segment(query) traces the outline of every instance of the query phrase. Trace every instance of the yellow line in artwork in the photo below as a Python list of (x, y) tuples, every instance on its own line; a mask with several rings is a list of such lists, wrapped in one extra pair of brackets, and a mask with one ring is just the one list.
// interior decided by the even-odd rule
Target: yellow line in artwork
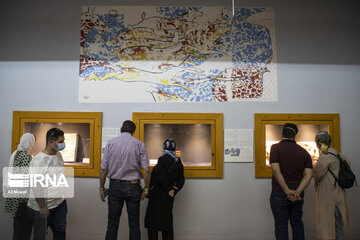
[(98, 76), (96, 74), (93, 74), (89, 75), (85, 80), (87, 81), (94, 80), (97, 81), (95, 80), (100, 80)]
[(184, 61), (185, 64), (194, 65), (194, 66), (198, 64), (192, 62), (186, 61)]
[(171, 84), (172, 86), (176, 86), (181, 87), (189, 91), (190, 93), (191, 91), (191, 89), (182, 85), (178, 84)]
[(102, 78), (105, 80), (109, 79), (109, 78), (113, 77), (117, 79), (122, 80), (118, 75), (119, 74), (113, 73), (109, 73), (105, 74)]

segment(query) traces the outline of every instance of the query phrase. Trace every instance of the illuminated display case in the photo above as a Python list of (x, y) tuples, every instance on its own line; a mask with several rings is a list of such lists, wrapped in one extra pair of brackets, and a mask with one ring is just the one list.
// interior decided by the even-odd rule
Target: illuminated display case
[(21, 137), (23, 133), (33, 133), (36, 138), (35, 143), (31, 150), (30, 154), (34, 156), (45, 148), (46, 142), (46, 134), (49, 129), (56, 127), (64, 131), (66, 148), (61, 152), (66, 167), (74, 167), (74, 172), (75, 176), (92, 177), (99, 177), (101, 157), (101, 140), (102, 112), (44, 112), (22, 111), (13, 111), (12, 152), (16, 149)]
[(318, 161), (319, 153), (314, 140), (316, 135), (319, 131), (328, 131), (332, 138), (332, 147), (340, 151), (340, 133), (339, 114), (255, 114), (254, 120), (255, 130), (255, 176), (258, 178), (264, 178), (271, 177), (272, 175), (271, 167), (269, 163), (269, 155), (272, 144), (277, 143), (282, 139), (282, 131), (284, 123), (293, 123), (297, 125), (299, 131), (295, 139), (298, 144), (308, 151), (312, 158), (313, 162)]
[(184, 165), (185, 173), (185, 177), (200, 178), (221, 178), (223, 175), (223, 115), (218, 113), (139, 113), (133, 112), (133, 120), (137, 127), (136, 131), (133, 135), (145, 143), (151, 167), (155, 165), (159, 156), (163, 155), (162, 143), (168, 138), (173, 138), (177, 145), (177, 155), (181, 156)]

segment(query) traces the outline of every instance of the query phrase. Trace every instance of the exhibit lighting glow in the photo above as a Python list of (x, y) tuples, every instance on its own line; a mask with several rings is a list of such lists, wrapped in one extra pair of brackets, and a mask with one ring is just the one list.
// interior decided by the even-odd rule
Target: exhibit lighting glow
[(309, 152), (310, 155), (313, 161), (317, 161), (317, 160), (319, 157), (319, 151), (317, 147), (315, 142), (309, 142), (305, 141), (303, 142), (297, 142), (299, 145)]
[(150, 163), (150, 165), (156, 165), (158, 161), (158, 159), (149, 159)]
[[(317, 147), (315, 142), (307, 141), (300, 141), (296, 143), (304, 148), (306, 150), (307, 150), (311, 157), (313, 162), (315, 162), (318, 160), (319, 156), (319, 151)], [(269, 166), (270, 166), (269, 159), (271, 146), (274, 144), (278, 143), (280, 141), (266, 141), (266, 165)]]
[(64, 133), (66, 147), (62, 152), (61, 151), (64, 162), (76, 162), (78, 148), (79, 136), (77, 133)]

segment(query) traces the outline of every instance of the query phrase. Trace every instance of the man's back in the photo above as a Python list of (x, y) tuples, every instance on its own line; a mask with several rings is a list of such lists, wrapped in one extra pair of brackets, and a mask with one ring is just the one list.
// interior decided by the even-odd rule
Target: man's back
[(110, 140), (107, 144), (105, 148), (103, 158), (101, 164), (101, 168), (109, 170), (107, 176), (112, 179), (131, 180), (137, 179), (141, 179), (142, 177), (140, 170), (140, 168), (144, 168), (148, 167), (148, 160), (146, 152), (144, 143), (133, 137), (130, 133), (124, 132), (120, 136)]
[[(310, 156), (308, 152), (300, 146), (293, 140), (285, 139), (280, 142), (272, 146), (270, 154), (270, 163), (279, 163), (282, 174), (287, 185), (292, 189), (296, 189), (300, 182), (303, 176), (304, 168), (312, 168), (312, 161)], [(272, 182), (273, 191), (281, 190), (281, 188), (273, 175)]]
[[(140, 200), (148, 194), (150, 178), (150, 172), (149, 163), (144, 143), (133, 137), (136, 127), (135, 123), (129, 120), (125, 120), (121, 128), (121, 135), (109, 141), (105, 147), (103, 157), (101, 163), (101, 169), (99, 178), (100, 182), (99, 194), (101, 201), (105, 202), (104, 196), (105, 188), (106, 176), (110, 179), (108, 201), (108, 222), (105, 240), (116, 240), (117, 236), (121, 213), (125, 202), (127, 207), (129, 230), (129, 238), (132, 240), (141, 240), (140, 221)], [(143, 191), (140, 180), (144, 178), (140, 170), (143, 169), (144, 177), (145, 187)]]
[(304, 189), (307, 187), (311, 180), (312, 174), (312, 161), (310, 156), (305, 149), (296, 144), (295, 137), (298, 132), (298, 129), (296, 125), (292, 123), (286, 123), (283, 127), (283, 132), (282, 134), (283, 140), (271, 147), (270, 156), (270, 162), (273, 174), (272, 183), (272, 191), (270, 197), (270, 204), (275, 223), (275, 235), (277, 240), (289, 239), (288, 226), (289, 220), (291, 224), (293, 239), (301, 240), (305, 240), (304, 225), (302, 220), (303, 212), (302, 208), (304, 203)]

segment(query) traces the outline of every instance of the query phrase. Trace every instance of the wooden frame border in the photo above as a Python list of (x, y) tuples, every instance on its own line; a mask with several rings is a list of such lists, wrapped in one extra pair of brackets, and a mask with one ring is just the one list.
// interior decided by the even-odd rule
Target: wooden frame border
[(144, 124), (148, 123), (179, 124), (211, 124), (212, 152), (212, 166), (184, 166), (184, 173), (185, 177), (190, 178), (223, 178), (223, 113), (162, 113), (140, 112), (133, 112), (133, 121), (137, 127), (133, 136), (144, 142)]
[(267, 113), (254, 113), (255, 141), (255, 178), (270, 178), (272, 175), (272, 171), (270, 166), (266, 166), (266, 160), (265, 131), (265, 125), (270, 124), (277, 124), (282, 125), (288, 122), (296, 124), (318, 124), (329, 125), (329, 133), (332, 137), (332, 146), (340, 152), (340, 119), (339, 114), (289, 114), (283, 113), (279, 114)]
[(101, 153), (102, 123), (102, 112), (59, 112), (37, 111), (14, 111), (13, 114), (12, 143), (12, 152), (16, 150), (18, 143), (19, 145), (20, 138), (24, 132), (24, 122), (53, 122), (76, 123), (90, 123), (90, 163), (87, 165), (64, 163), (65, 167), (74, 167), (74, 176), (87, 177), (98, 177), (100, 172)]

